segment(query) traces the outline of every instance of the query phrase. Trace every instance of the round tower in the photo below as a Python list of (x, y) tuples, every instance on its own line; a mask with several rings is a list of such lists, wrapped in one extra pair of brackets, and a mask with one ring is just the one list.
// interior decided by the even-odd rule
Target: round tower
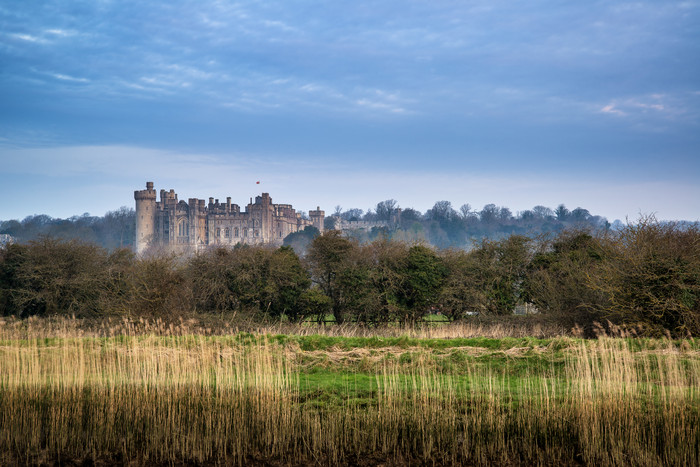
[(156, 201), (156, 192), (153, 187), (153, 182), (146, 182), (146, 190), (136, 190), (134, 193), (136, 221), (136, 229), (135, 250), (137, 254), (141, 254), (149, 245), (155, 235)]

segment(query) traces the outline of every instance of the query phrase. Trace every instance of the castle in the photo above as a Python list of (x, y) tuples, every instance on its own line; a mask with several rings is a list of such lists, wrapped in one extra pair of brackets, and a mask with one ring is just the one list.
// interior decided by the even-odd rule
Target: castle
[(287, 235), (302, 230), (307, 226), (313, 226), (323, 233), (325, 212), (318, 208), (309, 212), (310, 219), (305, 219), (288, 204), (273, 204), (268, 192), (254, 198), (255, 202), (251, 199), (244, 212), (228, 197), (225, 204), (209, 197), (208, 205), (204, 199), (189, 198), (188, 202), (178, 201), (178, 197), (174, 190), (160, 190), (160, 201), (156, 201), (156, 193), (153, 182), (146, 182), (146, 190), (136, 190), (134, 194), (136, 209), (136, 252), (141, 253), (150, 246), (184, 250), (196, 250), (215, 245), (258, 244), (280, 244)]

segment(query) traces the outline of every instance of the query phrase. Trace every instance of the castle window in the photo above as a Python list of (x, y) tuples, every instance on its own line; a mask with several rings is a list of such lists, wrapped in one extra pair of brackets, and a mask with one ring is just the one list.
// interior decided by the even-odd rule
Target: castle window
[(184, 220), (183, 220), (179, 222), (178, 227), (178, 235), (181, 236), (188, 236), (189, 234), (189, 227), (186, 221)]
[(225, 238), (230, 238), (230, 230), (229, 228), (225, 228)]
[(257, 237), (259, 236), (259, 231), (256, 230), (254, 233), (254, 236)]
[(248, 229), (243, 229), (243, 236), (246, 237), (248, 236)]
[(216, 230), (215, 234), (217, 238), (220, 238), (221, 234), (221, 230), (220, 228), (216, 228)]
[(236, 227), (234, 230), (234, 235), (235, 237), (239, 237), (239, 229)]

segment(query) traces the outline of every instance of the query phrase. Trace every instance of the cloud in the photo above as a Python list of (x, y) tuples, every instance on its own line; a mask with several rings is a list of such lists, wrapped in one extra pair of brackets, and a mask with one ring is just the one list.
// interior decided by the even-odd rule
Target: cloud
[(699, 113), (696, 102), (693, 102), (693, 92), (683, 93), (656, 93), (613, 99), (598, 112), (612, 115), (623, 116), (638, 123), (645, 123), (644, 129), (654, 122), (663, 122), (670, 123), (675, 122), (694, 125), (700, 124)]
[(244, 110), (250, 112), (287, 111), (319, 112), (345, 116), (350, 115), (368, 117), (379, 115), (410, 114), (414, 113), (408, 108), (414, 101), (401, 97), (398, 92), (374, 88), (370, 89), (360, 87), (346, 88), (330, 82), (301, 82), (297, 79), (290, 77), (269, 76), (258, 73), (250, 76), (239, 75), (231, 79), (230, 87), (237, 91), (222, 93), (213, 89), (210, 97), (217, 101), (217, 105)]
[(63, 74), (57, 73), (55, 73), (50, 75), (54, 77), (55, 78), (64, 81), (76, 82), (81, 83), (86, 83), (90, 82), (90, 80), (85, 78), (78, 78)]
[(45, 44), (49, 42), (46, 39), (28, 34), (18, 33), (12, 33), (7, 35), (11, 36), (10, 37), (24, 41), (41, 44)]
[[(93, 99), (109, 102), (115, 95), (138, 97), (150, 101), (182, 95), (191, 97), (200, 105), (222, 106), (241, 112), (263, 113), (280, 109), (331, 114), (353, 113), (361, 119), (377, 115), (443, 115), (449, 113), (491, 113), (511, 116), (523, 107), (525, 118), (547, 112), (549, 119), (568, 118), (557, 106), (540, 105), (544, 99), (574, 100), (582, 86), (593, 90), (600, 80), (597, 67), (606, 67), (614, 77), (627, 61), (656, 60), (670, 43), (650, 44), (647, 31), (662, 28), (663, 32), (678, 21), (672, 10), (646, 2), (630, 10), (607, 5), (544, 8), (540, 1), (512, 6), (486, 1), (400, 4), (391, 0), (382, 0), (369, 7), (365, 4), (321, 5), (300, 12), (283, 2), (177, 2), (167, 5), (141, 4), (138, 16), (122, 2), (107, 3), (82, 10), (57, 9), (53, 3), (32, 13), (4, 10), (23, 31), (15, 34), (26, 42), (52, 41), (71, 36), (90, 37), (79, 42), (79, 47), (58, 47), (51, 58), (38, 57), (32, 66), (66, 76), (79, 76), (86, 61), (91, 65), (90, 78), (95, 85)], [(519, 106), (510, 105), (516, 97), (503, 94), (479, 101), (473, 97), (488, 84), (508, 89), (527, 89), (539, 94), (542, 100), (519, 97)], [(595, 112), (620, 115), (632, 113), (622, 102), (611, 101), (595, 108)], [(404, 98), (396, 101), (372, 95), (371, 89), (385, 89)], [(586, 102), (604, 102), (600, 95), (580, 97)], [(668, 38), (680, 34), (671, 28)], [(625, 17), (633, 13), (635, 22)], [(78, 33), (73, 25), (82, 24)]]
[[(0, 156), (5, 161), (4, 168), (8, 173), (63, 177), (70, 177), (88, 174), (101, 177), (117, 174), (121, 177), (129, 177), (142, 173), (160, 172), (166, 177), (176, 179), (187, 178), (191, 176), (205, 178), (206, 172), (221, 164), (222, 160), (218, 156), (187, 153), (128, 146), (70, 146), (63, 147), (5, 150), (0, 149)], [(231, 166), (232, 171), (239, 167), (236, 163)]]
[(72, 30), (56, 29), (48, 29), (44, 31), (47, 35), (48, 34), (60, 37), (70, 37), (74, 36), (78, 34), (77, 32)]
[(611, 103), (607, 105), (600, 109), (600, 112), (622, 116), (626, 115), (626, 113), (620, 110), (615, 108), (615, 104)]
[(191, 84), (187, 82), (179, 80), (170, 80), (169, 77), (141, 77), (140, 80), (145, 83), (159, 87), (187, 87)]
[(299, 29), (292, 27), (281, 21), (275, 20), (262, 20), (262, 24), (267, 27), (271, 28), (278, 29), (285, 32), (299, 32)]
[(356, 101), (357, 105), (361, 107), (365, 107), (370, 109), (375, 110), (383, 111), (391, 113), (403, 114), (407, 113), (406, 109), (389, 102), (384, 101), (372, 100), (367, 98), (363, 98)]
[(215, 79), (219, 81), (224, 81), (228, 79), (228, 75), (224, 73), (217, 73), (190, 66), (176, 64), (166, 65), (166, 69), (179, 76), (185, 76), (199, 80), (210, 80)]
[(18, 33), (10, 33), (6, 35), (12, 38), (26, 42), (45, 45), (53, 43), (56, 38), (65, 38), (78, 35), (78, 32), (73, 30), (57, 29), (52, 28), (42, 30), (40, 34)]

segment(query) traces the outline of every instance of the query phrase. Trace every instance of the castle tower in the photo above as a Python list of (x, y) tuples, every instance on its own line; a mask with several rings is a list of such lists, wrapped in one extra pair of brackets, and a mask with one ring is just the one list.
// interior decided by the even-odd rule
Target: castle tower
[(318, 229), (320, 233), (324, 233), (324, 223), (325, 213), (322, 209), (321, 211), (319, 206), (317, 206), (317, 210), (313, 210), (309, 211), (309, 216), (311, 220), (314, 227)]
[(261, 228), (261, 241), (265, 243), (275, 239), (273, 232), (274, 223), (273, 220), (273, 213), (272, 200), (269, 193), (262, 193), (261, 201), (262, 205)]
[(146, 182), (146, 190), (137, 190), (134, 192), (136, 220), (136, 230), (135, 249), (137, 254), (141, 254), (148, 246), (153, 239), (155, 235), (156, 203), (156, 192), (153, 187), (153, 182)]

